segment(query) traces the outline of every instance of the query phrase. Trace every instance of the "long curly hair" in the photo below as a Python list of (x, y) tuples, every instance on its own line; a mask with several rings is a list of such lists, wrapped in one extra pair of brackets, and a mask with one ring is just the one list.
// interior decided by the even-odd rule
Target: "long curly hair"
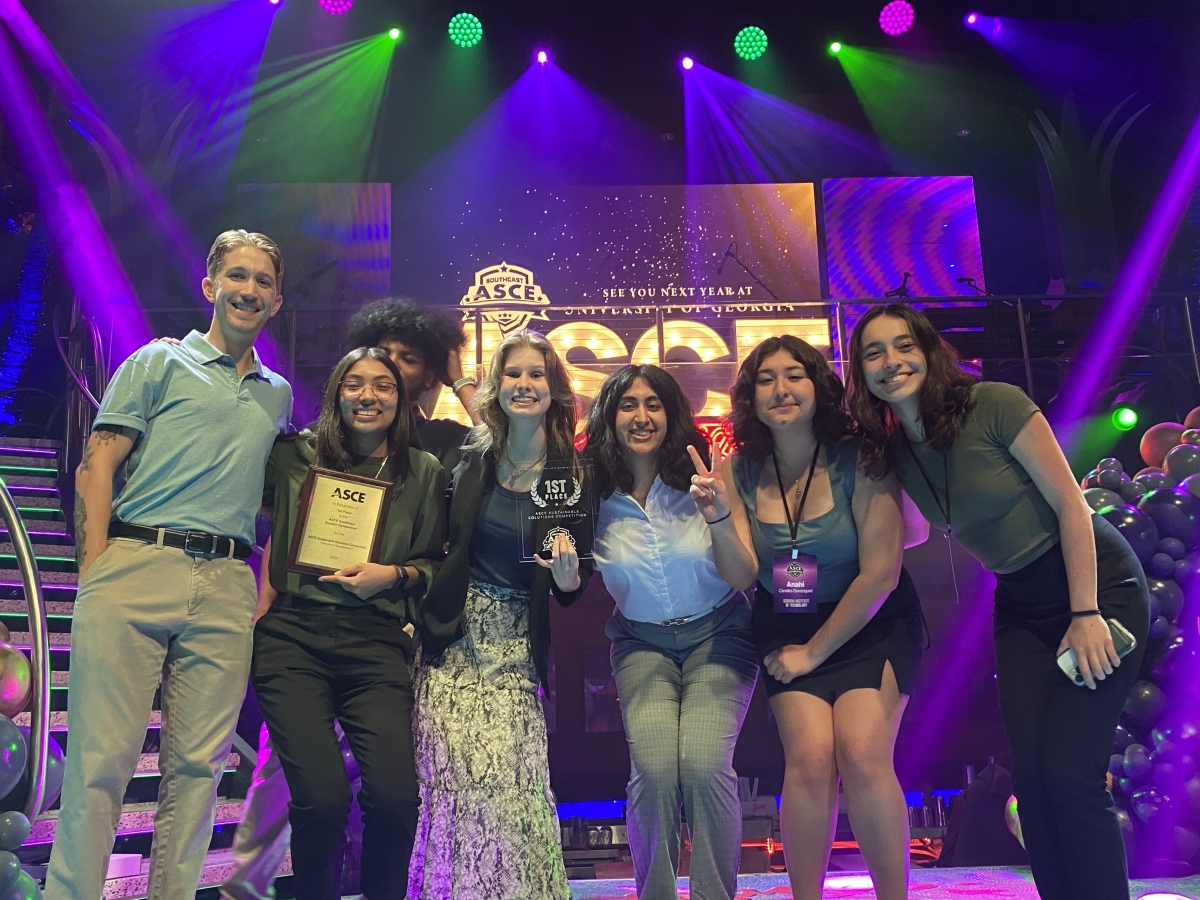
[(848, 407), (858, 426), (863, 466), (868, 475), (878, 478), (891, 471), (896, 459), (896, 441), (902, 437), (902, 425), (886, 402), (872, 394), (866, 381), (862, 344), (865, 328), (878, 317), (887, 316), (902, 320), (926, 360), (926, 371), (919, 398), (919, 408), (927, 446), (937, 451), (947, 450), (957, 438), (970, 407), (972, 388), (980, 379), (960, 369), (958, 355), (920, 311), (902, 303), (872, 307), (857, 323), (849, 340)]
[(633, 476), (626, 461), (624, 452), (617, 438), (615, 422), (621, 399), (639, 378), (643, 380), (660, 400), (667, 419), (667, 431), (658, 453), (658, 475), (667, 486), (680, 491), (688, 490), (695, 470), (687, 451), (689, 445), (694, 446), (708, 466), (707, 441), (696, 425), (690, 403), (674, 378), (660, 367), (653, 365), (627, 365), (610, 374), (598, 391), (588, 417), (586, 456), (593, 464), (593, 471), (599, 497), (606, 498), (616, 490), (629, 494), (633, 488)]
[(346, 472), (354, 465), (347, 447), (349, 440), (348, 430), (342, 419), (339, 402), (340, 386), (350, 369), (361, 360), (368, 359), (381, 363), (391, 374), (397, 386), (397, 406), (395, 418), (387, 430), (386, 437), (389, 460), (387, 469), (393, 481), (399, 481), (407, 476), (409, 469), (409, 448), (417, 428), (399, 370), (383, 350), (373, 347), (361, 347), (348, 352), (335, 366), (324, 387), (320, 414), (310, 440), (315, 444), (316, 466)]
[(821, 352), (800, 338), (787, 334), (768, 338), (758, 344), (743, 361), (730, 391), (731, 411), (728, 418), (732, 427), (734, 447), (739, 455), (754, 459), (764, 458), (771, 452), (773, 439), (769, 428), (759, 419), (755, 410), (756, 379), (759, 369), (766, 358), (780, 350), (786, 351), (805, 368), (806, 374), (813, 382), (816, 407), (812, 423), (815, 436), (820, 443), (835, 443), (852, 432), (851, 421), (844, 408), (844, 387)]
[(449, 352), (463, 347), (466, 340), (461, 323), (433, 309), (419, 305), (411, 299), (398, 297), (375, 301), (363, 306), (349, 320), (348, 333), (351, 344), (355, 346), (377, 346), (390, 335), (403, 343), (420, 350), (427, 368), (433, 370), (439, 382), (449, 383), (447, 365)]
[(553, 347), (541, 333), (529, 330), (514, 332), (501, 341), (491, 360), (487, 375), (474, 397), (481, 424), (472, 429), (467, 442), (467, 449), (483, 452), (491, 451), (497, 455), (504, 453), (509, 429), (509, 418), (501, 406), (499, 392), (508, 356), (517, 348), (531, 348), (543, 356), (551, 399), (544, 421), (546, 439), (547, 459), (560, 463), (578, 463), (574, 440), (577, 413), (575, 399), (566, 369)]

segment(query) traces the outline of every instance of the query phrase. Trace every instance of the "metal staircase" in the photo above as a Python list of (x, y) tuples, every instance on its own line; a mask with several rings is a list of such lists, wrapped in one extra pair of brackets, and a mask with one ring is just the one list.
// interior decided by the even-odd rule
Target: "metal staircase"
[[(33, 545), (45, 601), (50, 661), (50, 688), (49, 729), (54, 739), (69, 753), (70, 632), (77, 581), (74, 539), (64, 513), (59, 490), (59, 458), (63, 448), (59, 441), (0, 437), (0, 475), (12, 496)], [(149, 855), (159, 777), (158, 756), (160, 722), (159, 699), (156, 695), (137, 770), (127, 790), (118, 827), (114, 853), (142, 855), (141, 874), (107, 880), (103, 894), (106, 899), (146, 897)], [(236, 826), (242, 819), (243, 800), (228, 795), (244, 795), (249, 767), (238, 753), (230, 753), (219, 789), (219, 798), (212, 842), (201, 877), (201, 890), (218, 886), (230, 876), (233, 866), (229, 849)], [(27, 606), (15, 548), (4, 525), (0, 521), (0, 619), (11, 631), (10, 643), (28, 653), (32, 645)], [(25, 863), (44, 863), (48, 858), (57, 823), (57, 804), (34, 821), (31, 835), (21, 853)], [(18, 725), (30, 725), (32, 714), (27, 711), (13, 717)], [(280, 875), (291, 874), (290, 855), (284, 862)]]

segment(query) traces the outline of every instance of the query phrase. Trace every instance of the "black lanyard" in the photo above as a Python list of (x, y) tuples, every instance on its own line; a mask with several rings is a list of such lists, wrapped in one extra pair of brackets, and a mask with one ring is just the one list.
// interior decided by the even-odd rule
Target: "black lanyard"
[(818, 442), (815, 448), (804, 489), (800, 498), (795, 520), (793, 520), (774, 448), (772, 446), (772, 455), (775, 471), (791, 539), (792, 555), (793, 560), (798, 557), (797, 539), (799, 525), (802, 519), (803, 510), (815, 470), (821, 446)]
[(921, 473), (939, 510), (946, 522), (948, 535), (952, 529), (951, 515), (951, 505), (949, 484), (947, 456), (945, 452), (941, 452), (945, 485), (945, 503), (944, 507), (938, 492), (928, 474), (910, 443), (906, 441), (909, 452)]
[(940, 496), (928, 474), (912, 447), (911, 442), (905, 441), (910, 454), (921, 473), (938, 508), (946, 522), (946, 528), (945, 537), (950, 557), (950, 568), (956, 595), (956, 604), (960, 598), (953, 558), (953, 545), (951, 541), (952, 524), (951, 515), (951, 505), (947, 455), (945, 451), (941, 452), (945, 485), (945, 506), (943, 506)]

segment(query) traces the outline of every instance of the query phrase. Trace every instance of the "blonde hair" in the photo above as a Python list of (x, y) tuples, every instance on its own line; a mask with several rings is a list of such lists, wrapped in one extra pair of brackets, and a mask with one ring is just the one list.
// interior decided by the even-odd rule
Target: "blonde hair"
[(284, 264), (281, 252), (276, 243), (264, 234), (238, 229), (224, 231), (218, 235), (211, 247), (207, 259), (207, 274), (210, 279), (216, 277), (230, 252), (239, 247), (253, 247), (263, 250), (272, 261), (276, 279), (276, 289), (281, 290), (284, 268)]
[(519, 348), (529, 348), (541, 353), (545, 364), (547, 382), (550, 388), (551, 404), (545, 415), (544, 426), (546, 437), (547, 459), (575, 462), (574, 440), (576, 421), (575, 399), (566, 369), (553, 347), (540, 332), (519, 331), (502, 340), (491, 360), (488, 372), (474, 399), (482, 422), (472, 430), (467, 443), (468, 449), (484, 452), (491, 450), (498, 454), (504, 453), (510, 421), (500, 404), (499, 391), (507, 358), (512, 351)]

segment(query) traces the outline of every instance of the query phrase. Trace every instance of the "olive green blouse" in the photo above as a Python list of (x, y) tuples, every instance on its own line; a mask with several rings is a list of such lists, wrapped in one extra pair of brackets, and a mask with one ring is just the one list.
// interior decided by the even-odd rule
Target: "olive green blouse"
[[(445, 508), (445, 473), (437, 458), (421, 450), (408, 449), (410, 473), (394, 487), (386, 523), (379, 562), (386, 565), (412, 566), (422, 573), (424, 579), (410, 580), (407, 589), (386, 589), (364, 601), (336, 583), (318, 581), (318, 576), (287, 570), (287, 562), (301, 488), (315, 457), (315, 446), (303, 436), (294, 434), (278, 438), (268, 460), (262, 505), (273, 512), (272, 548), (268, 568), (270, 582), (275, 591), (314, 601), (351, 606), (370, 605), (406, 621), (419, 621), (417, 608), (434, 577), (443, 555), (446, 529)], [(379, 477), (381, 458), (354, 458), (349, 474), (371, 478), (388, 478), (387, 469)]]

